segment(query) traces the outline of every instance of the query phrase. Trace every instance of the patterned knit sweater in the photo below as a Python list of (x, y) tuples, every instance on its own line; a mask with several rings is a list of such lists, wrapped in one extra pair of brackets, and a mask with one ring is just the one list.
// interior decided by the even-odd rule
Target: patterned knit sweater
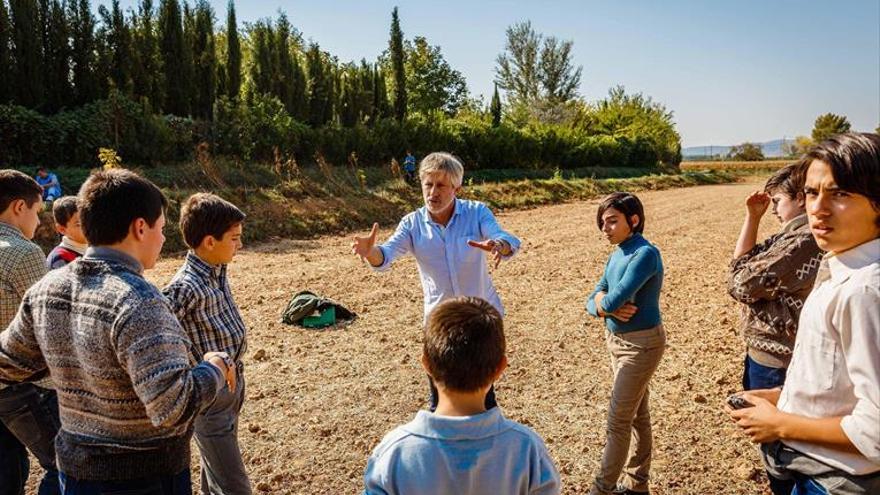
[(192, 418), (213, 401), (224, 380), (218, 369), (204, 362), (191, 369), (189, 349), (190, 342), (161, 293), (142, 277), (140, 263), (120, 251), (100, 247), (89, 249), (84, 257), (65, 267), (51, 272), (26, 293), (20, 311), (8, 329), (0, 335), (0, 380), (10, 383), (25, 380), (48, 369), (58, 392), (61, 426), (56, 442), (58, 468), (67, 475), (82, 480), (127, 480), (175, 474), (189, 467)]
[(787, 222), (780, 233), (772, 236), (732, 262), (728, 284), (728, 291), (733, 298), (744, 304), (743, 311), (742, 333), (750, 357), (761, 365), (780, 368), (787, 367), (792, 354), (800, 312), (804, 301), (811, 291), (823, 254), (813, 238), (805, 214)]

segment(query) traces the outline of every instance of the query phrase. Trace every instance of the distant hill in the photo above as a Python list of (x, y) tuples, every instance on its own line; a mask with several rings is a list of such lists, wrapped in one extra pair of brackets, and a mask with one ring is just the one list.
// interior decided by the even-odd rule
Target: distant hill
[[(682, 155), (683, 159), (703, 158), (713, 156), (726, 156), (732, 147), (731, 145), (710, 145), (708, 146), (699, 146), (687, 147), (682, 149)], [(791, 143), (794, 139), (778, 139), (762, 143), (758, 143), (761, 147), (766, 158), (776, 158), (784, 156), (783, 149), (783, 143)]]

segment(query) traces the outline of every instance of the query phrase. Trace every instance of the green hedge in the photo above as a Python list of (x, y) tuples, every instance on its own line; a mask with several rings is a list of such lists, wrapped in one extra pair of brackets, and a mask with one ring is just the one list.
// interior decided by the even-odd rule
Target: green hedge
[(535, 123), (519, 128), (508, 126), (492, 127), (488, 119), (478, 116), (450, 118), (440, 115), (426, 116), (416, 115), (401, 123), (391, 119), (381, 120), (372, 126), (358, 125), (351, 127), (332, 126), (312, 128), (293, 119), (276, 98), (258, 95), (245, 102), (232, 101), (222, 98), (216, 102), (213, 123), (172, 116), (154, 116), (147, 105), (131, 101), (117, 92), (107, 98), (76, 109), (48, 116), (18, 106), (0, 105), (0, 166), (61, 165), (91, 167), (97, 165), (97, 148), (113, 148), (128, 164), (168, 163), (191, 159), (197, 143), (210, 142), (214, 154), (235, 157), (247, 161), (273, 160), (276, 151), (306, 163), (311, 162), (318, 151), (330, 162), (339, 165), (346, 164), (351, 151), (357, 154), (360, 166), (387, 165), (393, 156), (401, 159), (408, 148), (420, 157), (434, 150), (447, 150), (461, 157), (469, 169), (519, 168), (653, 167), (662, 163), (676, 166), (680, 158), (678, 143), (666, 144), (653, 141), (647, 137), (596, 135), (573, 127)]

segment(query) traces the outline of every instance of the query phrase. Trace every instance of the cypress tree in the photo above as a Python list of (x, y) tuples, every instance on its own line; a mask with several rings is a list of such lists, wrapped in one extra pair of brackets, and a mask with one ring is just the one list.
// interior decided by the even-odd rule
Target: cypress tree
[(133, 20), (133, 58), (132, 71), (133, 89), (135, 94), (144, 98), (158, 110), (161, 106), (163, 100), (162, 95), (163, 82), (160, 67), (158, 40), (156, 35), (154, 21), (154, 10), (152, 0), (141, 0), (138, 11)]
[(42, 38), (37, 5), (33, 0), (10, 0), (10, 7), (12, 26), (12, 36), (14, 48), (12, 52), (15, 62), (15, 69), (13, 77), (16, 103), (23, 106), (34, 109), (38, 108), (44, 103), (43, 76)]
[(106, 51), (106, 70), (115, 88), (129, 95), (133, 86), (131, 79), (131, 69), (132, 53), (130, 28), (125, 19), (118, 0), (113, 0), (110, 13), (102, 5), (99, 10), (104, 24), (103, 47)]
[(501, 123), (502, 113), (502, 107), (498, 91), (497, 82), (494, 87), (494, 91), (490, 106), (490, 111), (492, 118), (492, 127), (499, 127)]
[(183, 91), (187, 101), (186, 112), (180, 115), (192, 115), (195, 96), (195, 76), (194, 57), (196, 33), (195, 22), (195, 15), (194, 11), (190, 6), (187, 1), (182, 2), (183, 10), (183, 46), (182, 67), (183, 73), (182, 80), (184, 84)]
[(13, 72), (13, 64), (10, 47), (11, 35), (11, 30), (8, 11), (5, 0), (0, 0), (0, 73), (4, 74), (4, 77), (0, 78), (0, 105), (9, 102), (12, 98), (12, 79), (10, 76)]
[(80, 105), (90, 102), (100, 97), (98, 83), (95, 71), (96, 67), (95, 52), (96, 48), (95, 29), (95, 18), (91, 11), (90, 0), (71, 0), (69, 7), (69, 20), (71, 32), (71, 60), (73, 67), (74, 103)]
[(308, 123), (315, 127), (327, 124), (332, 119), (332, 74), (329, 74), (318, 44), (312, 42), (306, 55), (308, 70), (308, 81), (309, 95), (308, 104), (309, 110)]
[(382, 71), (379, 64), (375, 64), (373, 78), (373, 118), (371, 119), (374, 123), (380, 119), (390, 117), (390, 110), (384, 73)]
[(184, 42), (180, 6), (177, 0), (162, 0), (159, 9), (159, 44), (161, 65), (164, 82), (164, 100), (161, 104), (162, 112), (178, 115), (188, 115), (188, 96), (186, 76), (183, 65), (184, 61)]
[(241, 66), (242, 56), (235, 9), (233, 0), (230, 0), (228, 4), (227, 25), (226, 24), (227, 36), (226, 82), (226, 93), (232, 99), (238, 98), (240, 92), (241, 82)]
[(71, 64), (70, 57), (69, 32), (66, 16), (61, 1), (54, 0), (50, 3), (47, 24), (48, 35), (44, 48), (44, 66), (46, 97), (46, 110), (50, 112), (56, 112), (62, 108), (71, 104), (72, 90), (70, 79), (70, 72)]
[(198, 0), (195, 9), (195, 30), (193, 39), (194, 83), (194, 95), (193, 114), (198, 117), (210, 119), (213, 117), (213, 104), (216, 96), (217, 82), (217, 66), (214, 35), (214, 15), (211, 7), (207, 0)]
[(286, 15), (287, 14), (281, 13), (275, 27), (275, 40), (273, 44), (274, 48), (275, 69), (273, 72), (273, 92), (284, 105), (287, 112), (293, 114), (293, 71), (291, 54), (290, 49), (290, 39), (291, 27)]
[(252, 89), (253, 93), (260, 94), (271, 93), (274, 68), (271, 39), (272, 35), (272, 29), (268, 21), (261, 20), (256, 23), (253, 28), (251, 33), (252, 49), (252, 59), (250, 71), (251, 75)]
[(299, 54), (296, 50), (292, 55), (292, 65), (291, 69), (292, 75), (292, 114), (294, 118), (302, 122), (306, 122), (308, 118), (308, 98), (307, 75)]
[(406, 118), (407, 103), (405, 63), (405, 58), (403, 42), (403, 34), (400, 25), (397, 6), (392, 10), (392, 20), (390, 41), (389, 46), (392, 65), (392, 70), (394, 85), (394, 115), (397, 120), (401, 122)]

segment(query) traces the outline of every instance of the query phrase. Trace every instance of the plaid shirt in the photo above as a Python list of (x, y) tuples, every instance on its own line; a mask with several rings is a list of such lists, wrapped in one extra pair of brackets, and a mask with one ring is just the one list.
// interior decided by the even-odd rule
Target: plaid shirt
[(26, 290), (46, 274), (45, 255), (37, 245), (26, 239), (19, 229), (6, 223), (0, 222), (0, 331), (4, 330), (14, 318)]
[(187, 255), (183, 265), (163, 291), (170, 303), (173, 311), (193, 342), (192, 354), (195, 362), (200, 362), (207, 351), (225, 351), (238, 363), (246, 350), (246, 328), (233, 298), (228, 282), (226, 265), (212, 266), (201, 259), (191, 250)]

